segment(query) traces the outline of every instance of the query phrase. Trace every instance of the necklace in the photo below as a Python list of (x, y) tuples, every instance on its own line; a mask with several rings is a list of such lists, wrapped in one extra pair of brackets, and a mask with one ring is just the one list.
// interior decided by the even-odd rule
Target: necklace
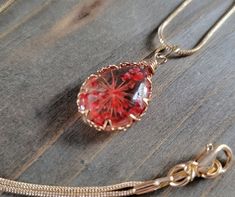
[[(177, 46), (167, 42), (163, 35), (163, 30), (179, 12), (180, 12), (193, 0), (186, 0), (160, 25), (158, 33), (160, 41), (162, 45), (155, 50), (153, 59), (136, 63), (123, 63), (117, 66), (113, 65), (104, 68), (88, 78), (82, 86), (78, 98), (78, 107), (84, 118), (89, 124), (99, 130), (111, 131), (114, 130), (123, 130), (131, 126), (134, 121), (138, 120), (146, 111), (151, 94), (152, 87), (151, 78), (158, 66), (166, 62), (170, 56), (185, 56), (190, 55), (201, 49), (216, 31), (235, 10), (235, 4), (219, 19), (194, 48), (188, 50), (182, 49)], [(72, 187), (56, 186), (32, 184), (0, 178), (0, 191), (14, 194), (30, 196), (45, 197), (111, 197), (139, 195), (155, 191), (167, 186), (178, 187), (186, 185), (197, 177), (208, 178), (214, 178), (226, 172), (232, 163), (233, 157), (232, 150), (225, 144), (215, 146), (208, 144), (204, 150), (194, 159), (187, 162), (174, 166), (168, 173), (166, 177), (159, 178), (147, 181), (131, 181), (113, 185), (106, 186), (84, 187)], [(225, 162), (221, 162), (217, 157), (220, 152), (224, 153), (226, 158)]]
[[(118, 184), (108, 186), (92, 187), (66, 187), (58, 186), (42, 185), (19, 182), (6, 179), (0, 177), (0, 191), (10, 193), (29, 196), (46, 197), (119, 197), (124, 196), (139, 195), (155, 191), (162, 188), (167, 186), (178, 187), (184, 186), (186, 185), (197, 177), (201, 177), (207, 179), (215, 178), (220, 175), (226, 172), (232, 163), (233, 155), (231, 150), (228, 146), (223, 144), (215, 147), (211, 144), (208, 144), (204, 150), (193, 160), (177, 165), (171, 169), (166, 177), (158, 178), (153, 180), (145, 181), (133, 181), (125, 182)], [(226, 160), (224, 165), (216, 158), (221, 151), (226, 155)]]
[(127, 62), (116, 65), (112, 65), (104, 67), (88, 77), (82, 85), (77, 100), (78, 110), (82, 115), (84, 121), (98, 130), (107, 131), (125, 130), (131, 126), (135, 122), (140, 120), (147, 110), (151, 98), (152, 86), (151, 79), (159, 65), (166, 63), (169, 57), (179, 57), (192, 55), (204, 46), (212, 36), (233, 13), (235, 10), (234, 2), (230, 9), (215, 23), (196, 45), (193, 49), (183, 49), (176, 45), (167, 42), (163, 34), (165, 28), (189, 3), (193, 0), (185, 0), (176, 10), (172, 12), (160, 26), (158, 30), (158, 35), (161, 45), (161, 46), (156, 49), (152, 58), (148, 60), (139, 62)]

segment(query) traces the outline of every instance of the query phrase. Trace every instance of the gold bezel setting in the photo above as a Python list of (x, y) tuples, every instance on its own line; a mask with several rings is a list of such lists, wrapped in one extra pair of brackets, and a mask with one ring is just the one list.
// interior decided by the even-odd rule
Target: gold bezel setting
[[(121, 63), (118, 65), (111, 65), (104, 67), (100, 69), (94, 74), (92, 74), (86, 78), (86, 79), (81, 86), (80, 90), (78, 94), (77, 99), (78, 110), (82, 116), (83, 121), (87, 123), (90, 126), (94, 128), (99, 131), (124, 131), (128, 128), (131, 127), (134, 122), (139, 121), (140, 121), (142, 117), (146, 112), (148, 108), (149, 102), (151, 100), (152, 94), (152, 82), (151, 77), (152, 79), (152, 74), (150, 65), (146, 62), (142, 61), (138, 63), (136, 62), (127, 62)], [(82, 93), (86, 92), (85, 87), (88, 81), (92, 78), (96, 78), (100, 77), (101, 74), (113, 68), (118, 69), (120, 69), (124, 67), (129, 67), (130, 65), (132, 66), (136, 66), (145, 67), (150, 70), (151, 75), (150, 73), (147, 77), (147, 80), (149, 84), (149, 89), (148, 96), (147, 98), (143, 98), (143, 101), (146, 105), (144, 110), (138, 117), (132, 114), (130, 114), (128, 118), (129, 118), (130, 123), (120, 127), (114, 127), (111, 120), (107, 119), (105, 120), (103, 125), (102, 126), (98, 125), (92, 121), (88, 118), (88, 114), (90, 113), (90, 110), (85, 109), (81, 109), (80, 100), (79, 98)]]

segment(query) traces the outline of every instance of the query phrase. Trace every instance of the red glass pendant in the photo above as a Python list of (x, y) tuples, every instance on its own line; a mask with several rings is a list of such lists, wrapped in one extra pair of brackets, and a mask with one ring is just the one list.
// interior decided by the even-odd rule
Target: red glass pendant
[(146, 62), (141, 62), (139, 63), (122, 63), (119, 65), (112, 65), (105, 67), (94, 74), (90, 75), (82, 85), (79, 93), (77, 102), (79, 111), (82, 115), (85, 122), (87, 122), (90, 126), (94, 127), (98, 130), (110, 131), (119, 130), (124, 130), (132, 125), (137, 120), (139, 120), (146, 110), (151, 96), (152, 84), (151, 85), (152, 69)]

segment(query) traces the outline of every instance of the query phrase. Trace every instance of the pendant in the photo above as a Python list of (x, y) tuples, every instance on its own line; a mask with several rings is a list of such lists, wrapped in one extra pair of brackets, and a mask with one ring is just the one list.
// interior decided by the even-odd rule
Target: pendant
[(128, 62), (117, 65), (111, 65), (103, 68), (96, 73), (89, 76), (82, 85), (77, 100), (78, 109), (81, 114), (84, 121), (98, 130), (108, 131), (125, 130), (132, 125), (135, 121), (139, 121), (147, 109), (151, 97), (152, 87), (151, 79), (153, 74), (153, 70), (150, 63), (144, 61), (137, 63), (130, 63)]

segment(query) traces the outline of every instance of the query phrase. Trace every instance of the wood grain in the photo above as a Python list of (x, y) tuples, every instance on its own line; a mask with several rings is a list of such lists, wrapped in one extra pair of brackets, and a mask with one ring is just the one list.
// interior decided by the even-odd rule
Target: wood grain
[[(173, 59), (158, 69), (153, 80), (154, 87), (153, 98), (148, 111), (142, 120), (126, 132), (111, 134), (97, 132), (83, 123), (77, 111), (76, 96), (82, 82), (88, 75), (105, 65), (126, 61), (138, 61), (149, 55), (158, 42), (155, 36), (159, 23), (182, 1), (138, 0), (87, 0), (54, 1), (18, 0), (0, 14), (0, 98), (1, 102), (0, 113), (0, 127), (1, 131), (0, 144), (0, 176), (35, 183), (71, 185), (101, 185), (115, 183), (126, 180), (142, 180), (164, 175), (172, 165), (189, 159), (208, 142), (225, 143), (235, 149), (235, 55), (235, 16), (230, 18), (201, 51), (187, 58)], [(229, 6), (232, 1), (215, 0), (195, 1), (165, 30), (167, 37), (185, 47), (192, 47), (196, 42)], [(214, 180), (197, 181), (184, 188), (170, 188), (145, 196), (217, 196), (234, 197), (235, 172), (233, 168), (223, 176)], [(6, 197), (13, 195), (1, 194)]]

